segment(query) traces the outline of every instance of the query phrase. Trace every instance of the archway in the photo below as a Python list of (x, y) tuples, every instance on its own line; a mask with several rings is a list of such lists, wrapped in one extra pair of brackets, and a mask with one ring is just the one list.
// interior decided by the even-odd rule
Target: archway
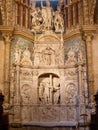
[(59, 76), (55, 74), (51, 73), (45, 73), (47, 74), (43, 74), (39, 76), (38, 81), (38, 93), (39, 103), (42, 104), (46, 104), (44, 105), (49, 104), (59, 104), (60, 102), (60, 85)]

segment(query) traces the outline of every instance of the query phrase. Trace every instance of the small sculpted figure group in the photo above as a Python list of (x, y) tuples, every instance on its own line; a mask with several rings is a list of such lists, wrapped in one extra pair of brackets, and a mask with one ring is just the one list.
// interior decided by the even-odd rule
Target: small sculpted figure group
[(64, 22), (63, 15), (59, 6), (58, 6), (56, 11), (53, 11), (52, 7), (51, 6), (49, 1), (47, 1), (46, 4), (46, 6), (43, 6), (43, 3), (41, 3), (41, 8), (39, 7), (35, 7), (35, 3), (32, 3), (32, 7), (30, 8), (32, 8), (31, 15), (31, 28), (32, 32), (37, 32), (39, 29), (42, 33), (43, 32), (47, 30), (54, 30), (56, 32), (64, 32)]

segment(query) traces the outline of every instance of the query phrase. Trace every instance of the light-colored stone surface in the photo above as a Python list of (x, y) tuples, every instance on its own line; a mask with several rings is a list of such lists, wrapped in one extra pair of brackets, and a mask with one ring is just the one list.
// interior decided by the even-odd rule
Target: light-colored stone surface
[(4, 42), (0, 40), (0, 88), (4, 94)]
[(92, 43), (93, 45), (93, 62), (94, 76), (95, 90), (95, 94), (98, 90), (98, 34), (96, 34)]

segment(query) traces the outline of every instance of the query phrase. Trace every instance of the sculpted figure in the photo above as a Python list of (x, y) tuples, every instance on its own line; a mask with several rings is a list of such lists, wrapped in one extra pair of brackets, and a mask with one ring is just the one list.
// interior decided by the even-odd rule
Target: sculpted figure
[(32, 63), (30, 57), (30, 52), (28, 48), (29, 47), (26, 47), (22, 55), (23, 56), (21, 62), (22, 65), (32, 65)]
[(34, 65), (39, 65), (40, 63), (40, 52), (35, 52), (34, 55)]
[(66, 62), (67, 65), (75, 65), (76, 62), (75, 53), (72, 47), (69, 49), (68, 55), (67, 53), (68, 58)]
[(33, 2), (31, 8), (31, 14), (32, 22), (32, 26), (36, 24), (36, 21), (37, 11), (35, 7), (35, 2)]
[(47, 26), (47, 11), (46, 7), (43, 7), (42, 9), (42, 13), (43, 25), (43, 30), (44, 32)]
[(50, 102), (50, 96), (51, 88), (49, 82), (48, 81), (46, 82), (41, 82), (39, 88), (39, 99), (42, 103), (49, 104)]
[(76, 87), (73, 83), (69, 83), (71, 84), (68, 84), (68, 86), (66, 86), (65, 99), (66, 104), (69, 104), (77, 102), (76, 101), (76, 97), (77, 91)]
[(54, 50), (53, 50), (49, 47), (47, 47), (42, 53), (42, 55), (43, 61), (45, 65), (49, 65), (53, 64), (55, 58), (54, 57)]
[(82, 62), (83, 60), (83, 55), (81, 50), (79, 50), (78, 53), (78, 62)]
[(57, 11), (55, 13), (54, 18), (54, 22), (55, 32), (64, 32), (64, 23), (63, 16), (60, 10), (60, 7), (58, 5)]
[(57, 84), (57, 85), (53, 87), (53, 92), (54, 104), (60, 104), (60, 84)]
[(53, 12), (53, 11), (50, 5), (50, 2), (48, 0), (46, 3), (46, 8), (45, 6), (43, 7), (42, 8), (42, 12), (43, 24), (44, 32), (47, 28), (48, 30), (52, 28)]
[(31, 12), (32, 20), (32, 26), (37, 25), (36, 20), (37, 22), (37, 11), (36, 8), (32, 14)]
[(30, 58), (30, 53), (28, 47), (26, 47), (24, 52), (23, 53), (23, 58), (28, 59)]
[(31, 101), (31, 96), (30, 95), (31, 89), (29, 85), (25, 84), (26, 85), (23, 85), (21, 92), (22, 99), (22, 103), (25, 104), (29, 104)]
[(45, 52), (43, 58), (45, 65), (51, 65), (51, 53)]
[(48, 15), (47, 20), (47, 28), (50, 29), (52, 28), (53, 15), (53, 11), (50, 5), (50, 2), (48, 2), (47, 7), (47, 17)]
[(32, 20), (31, 23), (32, 21), (32, 26), (31, 27), (32, 31), (39, 31), (39, 29), (41, 29), (42, 24), (41, 26), (42, 23), (42, 19), (41, 12), (40, 8), (34, 8), (32, 11), (31, 16)]
[(14, 54), (15, 62), (15, 64), (19, 64), (20, 62), (21, 54), (21, 50), (17, 48)]

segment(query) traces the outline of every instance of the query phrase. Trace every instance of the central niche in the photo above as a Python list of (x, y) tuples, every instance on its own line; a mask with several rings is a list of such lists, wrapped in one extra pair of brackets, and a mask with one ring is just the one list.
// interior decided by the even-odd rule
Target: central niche
[(60, 83), (59, 78), (56, 74), (50, 73), (45, 73), (47, 74), (43, 74), (39, 76), (38, 81), (38, 100), (40, 104), (59, 104), (60, 102)]

